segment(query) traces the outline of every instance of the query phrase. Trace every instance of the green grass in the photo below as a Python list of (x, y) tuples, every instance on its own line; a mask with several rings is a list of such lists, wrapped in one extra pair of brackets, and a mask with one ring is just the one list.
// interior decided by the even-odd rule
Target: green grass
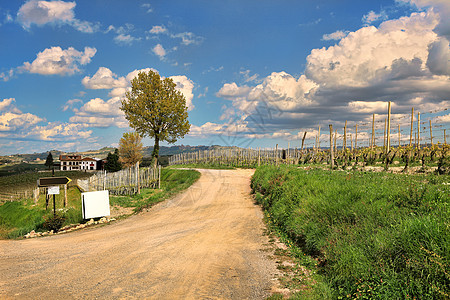
[(389, 299), (448, 299), (450, 287), (450, 233), (449, 229), (450, 211), (449, 202), (450, 196), (450, 176), (424, 175), (413, 175), (315, 170), (301, 170), (296, 168), (282, 166), (278, 168), (272, 167), (262, 167), (257, 169), (252, 180), (252, 186), (256, 199), (266, 211), (268, 222), (291, 242), (293, 251), (299, 259), (304, 255), (314, 260), (317, 265), (309, 263), (309, 267), (318, 272), (316, 292), (331, 290), (329, 298), (336, 299), (346, 298)]
[[(21, 201), (7, 202), (0, 206), (0, 238), (17, 238), (21, 237), (32, 230), (39, 231), (45, 231), (42, 227), (45, 219), (53, 215), (53, 202), (51, 199), (47, 211), (45, 208), (45, 196), (41, 194), (38, 201), (35, 205), (32, 199), (26, 199)], [(195, 182), (200, 176), (199, 172), (192, 170), (163, 169), (161, 173), (161, 189), (157, 190), (151, 189), (142, 189), (141, 194), (132, 196), (122, 197), (110, 196), (110, 205), (118, 205), (124, 207), (134, 207), (135, 212), (140, 211), (166, 199), (187, 188)], [(55, 196), (57, 212), (66, 218), (63, 225), (74, 224), (82, 222), (81, 203), (81, 191), (76, 187), (72, 187), (68, 189), (68, 205), (64, 208), (64, 198), (63, 193)]]

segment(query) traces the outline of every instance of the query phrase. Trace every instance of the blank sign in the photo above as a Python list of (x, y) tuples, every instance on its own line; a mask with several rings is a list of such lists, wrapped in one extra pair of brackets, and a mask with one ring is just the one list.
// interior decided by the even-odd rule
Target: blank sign
[(99, 218), (100, 217), (109, 216), (110, 214), (109, 198), (109, 194), (108, 190), (104, 190), (106, 191), (86, 192), (81, 194), (83, 219)]

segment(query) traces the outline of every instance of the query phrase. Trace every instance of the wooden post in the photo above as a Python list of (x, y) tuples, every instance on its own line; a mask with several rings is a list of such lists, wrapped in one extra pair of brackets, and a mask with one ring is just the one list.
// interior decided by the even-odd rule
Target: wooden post
[(347, 126), (347, 119), (345, 122), (344, 130), (343, 145), (343, 149), (345, 152), (346, 148), (346, 146), (347, 130), (346, 132)]
[(64, 206), (65, 208), (68, 204), (68, 200), (67, 189), (67, 184), (65, 184), (64, 187)]
[(420, 112), (418, 112), (417, 130), (417, 148), (420, 149), (420, 126), (421, 128), (420, 123)]
[(375, 145), (375, 124), (374, 126), (375, 120), (375, 114), (373, 114), (372, 129), (372, 135), (371, 146), (372, 150)]
[(388, 120), (384, 119), (385, 123), (384, 121), (384, 128), (383, 143), (383, 149), (385, 152), (386, 146), (386, 133), (387, 121)]
[(261, 163), (261, 159), (260, 150), (261, 149), (259, 146), (258, 153), (258, 165), (259, 167)]
[(389, 153), (390, 147), (390, 126), (391, 108), (391, 101), (389, 101), (388, 104), (388, 111), (387, 128), (387, 144), (386, 153)]
[(433, 142), (432, 127), (432, 123), (430, 118), (429, 122), (430, 130), (430, 136), (431, 144), (433, 147)]
[(413, 127), (414, 111), (414, 107), (412, 107), (411, 117), (411, 121), (410, 136), (410, 141), (409, 146), (413, 145), (412, 144)]
[(304, 142), (306, 137), (307, 132), (305, 130), (302, 140), (301, 152), (303, 153), (304, 146)]
[(318, 131), (317, 146), (317, 150), (321, 149), (320, 148), (320, 130), (321, 128), (319, 124)]
[(137, 186), (138, 194), (140, 194), (140, 179), (139, 164), (139, 160), (136, 164), (137, 182)]
[(158, 168), (158, 189), (162, 188), (161, 187), (161, 165), (159, 165)]
[(276, 144), (275, 157), (275, 165), (278, 166), (278, 144)]
[(331, 165), (331, 169), (334, 169), (334, 159), (333, 142), (333, 131), (332, 124), (329, 124), (330, 136), (330, 157)]
[(356, 123), (355, 128), (355, 151), (357, 148), (357, 142), (358, 130), (358, 126)]
[(290, 142), (288, 141), (287, 157), (287, 163), (289, 166), (290, 162), (290, 151), (289, 150), (290, 146)]

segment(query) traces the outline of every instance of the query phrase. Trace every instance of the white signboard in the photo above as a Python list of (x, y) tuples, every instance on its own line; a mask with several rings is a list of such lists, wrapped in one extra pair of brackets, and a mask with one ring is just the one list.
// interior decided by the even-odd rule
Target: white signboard
[(109, 194), (108, 190), (104, 190), (106, 191), (86, 192), (81, 194), (83, 219), (99, 218), (100, 217), (109, 216), (110, 214), (109, 198)]
[(47, 192), (47, 194), (52, 195), (60, 194), (60, 190), (59, 186), (49, 186)]

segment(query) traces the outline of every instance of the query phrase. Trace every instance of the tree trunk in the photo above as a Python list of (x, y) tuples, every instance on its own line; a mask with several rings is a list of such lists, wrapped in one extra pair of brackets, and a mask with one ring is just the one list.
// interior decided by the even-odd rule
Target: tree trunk
[(159, 156), (159, 137), (157, 134), (155, 137), (154, 150), (153, 148), (152, 159), (152, 164), (155, 169), (156, 169)]

